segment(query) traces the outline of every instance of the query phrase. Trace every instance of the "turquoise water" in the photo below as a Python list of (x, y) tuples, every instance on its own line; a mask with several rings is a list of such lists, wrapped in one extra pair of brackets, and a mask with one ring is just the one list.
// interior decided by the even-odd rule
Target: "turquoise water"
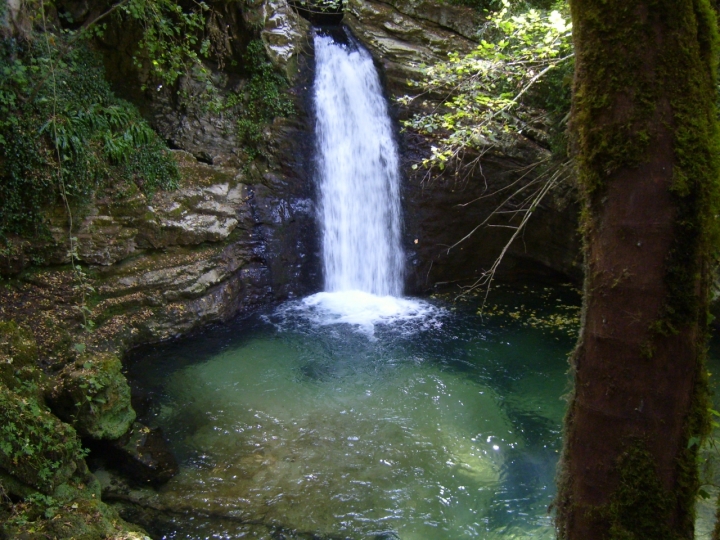
[[(131, 378), (153, 396), (153, 407), (145, 422), (162, 427), (180, 461), (181, 473), (160, 489), (162, 502), (170, 508), (193, 509), (193, 519), (178, 517), (162, 531), (166, 538), (270, 538), (549, 539), (554, 536), (547, 508), (554, 496), (554, 475), (565, 403), (560, 397), (568, 391), (567, 356), (575, 341), (566, 334), (524, 326), (521, 318), (509, 316), (480, 317), (473, 301), (455, 306), (437, 301), (421, 317), (374, 325), (372, 333), (357, 325), (321, 323), (297, 303), (213, 329), (196, 338), (152, 349), (131, 365)], [(540, 319), (554, 311), (542, 305), (577, 304), (577, 296), (545, 288), (544, 297), (508, 293), (500, 298), (507, 311), (532, 309)]]

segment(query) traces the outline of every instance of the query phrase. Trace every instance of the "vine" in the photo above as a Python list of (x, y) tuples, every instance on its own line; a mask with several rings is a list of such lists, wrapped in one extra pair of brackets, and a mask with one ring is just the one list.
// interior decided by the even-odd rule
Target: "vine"
[[(62, 163), (61, 142), (59, 137), (57, 121), (57, 85), (54, 62), (50, 61), (49, 70), (52, 93), (52, 114), (50, 122), (52, 129), (53, 142), (57, 159), (57, 178), (60, 196), (66, 209), (68, 224), (68, 234), (69, 248), (68, 252), (73, 272), (77, 281), (76, 289), (80, 292), (81, 298), (79, 308), (83, 321), (82, 326), (85, 330), (93, 329), (94, 323), (88, 317), (90, 311), (87, 305), (87, 294), (95, 290), (88, 282), (85, 274), (79, 264), (80, 259), (78, 253), (77, 239), (73, 234), (73, 215), (63, 177)], [(44, 34), (48, 58), (52, 58), (52, 53), (46, 19), (44, 0), (41, 0), (41, 10)], [(66, 138), (63, 142), (66, 147), (73, 142), (72, 138)]]

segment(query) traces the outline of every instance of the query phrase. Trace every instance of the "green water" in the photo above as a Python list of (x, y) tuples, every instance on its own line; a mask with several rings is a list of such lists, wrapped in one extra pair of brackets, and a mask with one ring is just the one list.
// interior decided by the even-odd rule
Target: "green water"
[[(153, 408), (144, 421), (162, 427), (181, 463), (181, 472), (160, 490), (163, 503), (171, 508), (193, 509), (193, 519), (177, 517), (162, 530), (165, 538), (399, 538), (404, 539), (553, 539), (551, 519), (546, 510), (554, 495), (554, 471), (559, 451), (564, 402), (561, 397), (568, 390), (567, 353), (574, 346), (571, 337), (524, 326), (512, 317), (481, 318), (472, 303), (446, 307), (419, 320), (376, 326), (372, 337), (350, 324), (318, 325), (299, 312), (265, 313), (219, 327), (196, 338), (152, 349), (131, 365), (131, 378), (153, 396)], [(515, 294), (504, 299), (509, 306), (537, 301)]]

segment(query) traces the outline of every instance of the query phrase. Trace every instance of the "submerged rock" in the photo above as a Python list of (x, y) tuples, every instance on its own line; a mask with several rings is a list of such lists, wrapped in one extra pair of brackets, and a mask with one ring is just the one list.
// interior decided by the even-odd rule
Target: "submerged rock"
[(104, 443), (97, 448), (106, 460), (108, 465), (119, 470), (132, 480), (139, 483), (156, 485), (168, 482), (179, 470), (178, 463), (167, 444), (160, 428), (150, 428), (136, 421), (126, 435), (115, 441)]

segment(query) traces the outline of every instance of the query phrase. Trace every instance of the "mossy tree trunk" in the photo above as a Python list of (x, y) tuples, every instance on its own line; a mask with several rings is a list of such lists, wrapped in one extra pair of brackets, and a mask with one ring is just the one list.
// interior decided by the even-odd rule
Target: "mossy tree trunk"
[(699, 443), (708, 432), (706, 376), (704, 366), (710, 267), (717, 244), (718, 140), (715, 106), (716, 16), (708, 0), (571, 0), (576, 56), (572, 126), (580, 183), (584, 198), (583, 220), (586, 264), (585, 301), (582, 333), (572, 359), (575, 387), (566, 419), (565, 447), (559, 468), (556, 524), (559, 538), (573, 540), (617, 539), (630, 540), (692, 538), (694, 498), (698, 487), (696, 460)]

